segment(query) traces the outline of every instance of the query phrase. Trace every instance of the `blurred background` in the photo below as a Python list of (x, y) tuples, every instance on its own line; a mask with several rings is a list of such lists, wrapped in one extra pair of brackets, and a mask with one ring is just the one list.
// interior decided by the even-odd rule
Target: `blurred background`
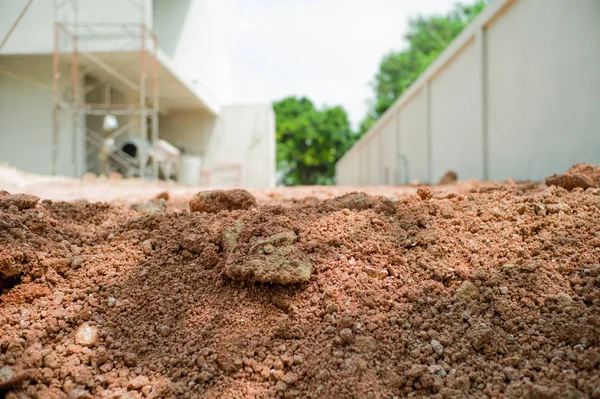
[(460, 179), (538, 181), (579, 161), (600, 164), (600, 0), (481, 0), (458, 3), (453, 0), (322, 0), (257, 1), (225, 0), (0, 0), (0, 162), (4, 171), (78, 178), (92, 174), (172, 181), (189, 186), (271, 188), (277, 185), (401, 185), (439, 181), (449, 170)]

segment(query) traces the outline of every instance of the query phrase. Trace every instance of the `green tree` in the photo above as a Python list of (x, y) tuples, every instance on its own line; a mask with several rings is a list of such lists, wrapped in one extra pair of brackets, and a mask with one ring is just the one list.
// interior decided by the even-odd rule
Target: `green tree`
[(283, 183), (287, 185), (325, 185), (334, 184), (335, 164), (354, 142), (356, 135), (352, 132), (346, 111), (341, 106), (329, 107), (324, 107), (320, 110), (316, 109), (313, 103), (307, 98), (288, 97), (273, 104), (276, 116), (277, 162), (278, 170), (284, 173)]
[(360, 134), (365, 133), (374, 123), (394, 102), (421, 74), (438, 56), (447, 46), (487, 5), (488, 0), (477, 0), (474, 4), (466, 5), (458, 4), (446, 15), (420, 16), (409, 20), (407, 33), (404, 37), (408, 43), (408, 48), (403, 51), (391, 51), (382, 58), (379, 69), (372, 84), (375, 96), (371, 102), (369, 111), (363, 120), (360, 127)]

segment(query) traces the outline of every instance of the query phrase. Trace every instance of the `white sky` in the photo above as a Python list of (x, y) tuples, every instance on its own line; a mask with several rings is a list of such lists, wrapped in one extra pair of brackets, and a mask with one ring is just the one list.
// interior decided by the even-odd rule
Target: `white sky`
[(406, 31), (408, 18), (419, 14), (446, 13), (457, 0), (221, 0), (221, 12), (226, 14), (227, 27), (221, 27), (220, 34), (225, 32), (230, 65), (223, 65), (223, 71), (230, 75), (230, 84), (220, 90), (219, 100), (224, 103), (270, 102), (291, 95), (307, 95), (317, 106), (342, 104), (349, 114), (355, 128), (367, 111), (367, 101), (372, 92), (369, 83), (377, 71), (380, 59), (388, 50), (404, 48), (405, 44), (402, 37)]

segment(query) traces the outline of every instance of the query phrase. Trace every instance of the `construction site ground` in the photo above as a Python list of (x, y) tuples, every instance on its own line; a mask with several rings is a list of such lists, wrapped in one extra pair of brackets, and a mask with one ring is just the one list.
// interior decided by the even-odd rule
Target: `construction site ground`
[[(217, 212), (190, 212), (189, 201), (199, 190), (174, 184), (88, 177), (82, 180), (36, 177), (5, 168), (0, 199), (0, 394), (8, 398), (390, 398), (600, 398), (600, 188), (564, 188), (533, 183), (462, 181), (445, 185), (422, 187), (309, 187), (251, 190), (258, 206), (225, 196), (208, 205), (227, 208)], [(291, 274), (273, 268), (265, 259), (277, 259)]]

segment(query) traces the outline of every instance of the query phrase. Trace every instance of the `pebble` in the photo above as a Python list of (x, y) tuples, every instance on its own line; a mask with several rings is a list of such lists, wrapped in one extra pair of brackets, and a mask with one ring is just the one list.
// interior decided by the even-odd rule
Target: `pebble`
[(304, 363), (304, 360), (302, 355), (294, 355), (293, 358), (293, 364), (296, 365), (300, 365)]
[(508, 292), (508, 287), (504, 286), (500, 286), (502, 287), (499, 287), (499, 290), (501, 294), (507, 294)]
[(52, 352), (43, 357), (43, 364), (44, 366), (49, 368), (54, 369), (58, 368), (58, 364), (55, 353)]
[(91, 399), (92, 397), (89, 392), (85, 389), (81, 387), (76, 387), (75, 389), (71, 390), (67, 396), (67, 399)]
[(348, 328), (345, 328), (341, 330), (339, 334), (340, 337), (344, 343), (350, 343), (353, 339), (353, 335), (352, 330)]
[(63, 292), (57, 291), (56, 291), (54, 295), (53, 303), (58, 305), (62, 303), (63, 300), (65, 295)]
[(145, 386), (150, 384), (150, 383), (149, 379), (145, 376), (139, 376), (132, 379), (130, 379), (127, 385), (128, 389), (131, 389), (138, 390)]
[(479, 290), (471, 281), (465, 280), (458, 289), (456, 289), (454, 296), (457, 299), (476, 299), (479, 295)]
[(91, 326), (87, 323), (84, 323), (78, 328), (75, 336), (75, 340), (77, 344), (84, 346), (91, 346), (95, 345), (98, 339), (98, 331), (97, 327)]
[(286, 391), (287, 387), (287, 385), (286, 383), (282, 381), (278, 381), (276, 385), (276, 391), (282, 392)]
[(444, 348), (440, 342), (436, 340), (431, 340), (430, 344), (437, 355), (440, 356), (443, 354), (444, 350)]
[(287, 372), (289, 373), (284, 374), (280, 381), (282, 381), (289, 385), (293, 384), (299, 380), (297, 379), (299, 379), (297, 374), (292, 372)]

